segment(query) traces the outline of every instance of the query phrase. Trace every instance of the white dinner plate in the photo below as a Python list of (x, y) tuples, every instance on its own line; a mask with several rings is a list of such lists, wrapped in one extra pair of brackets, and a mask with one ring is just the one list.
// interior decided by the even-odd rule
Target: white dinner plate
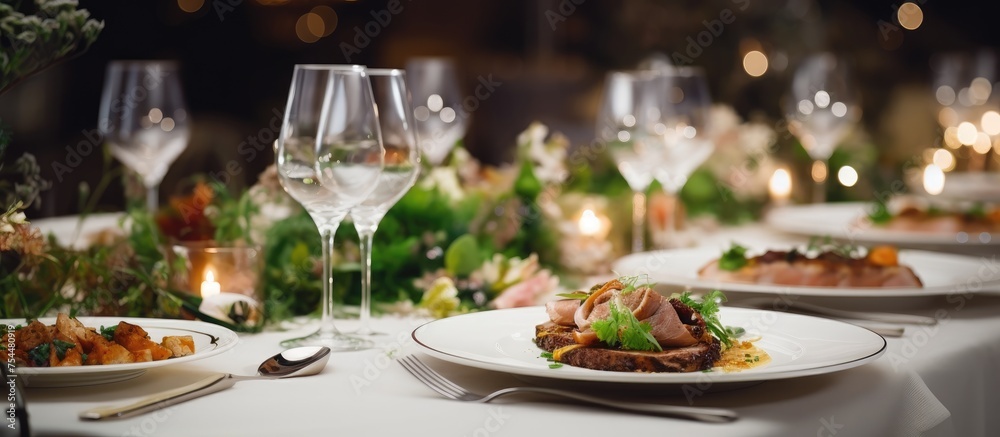
[(753, 382), (806, 376), (834, 372), (862, 365), (875, 359), (885, 351), (886, 340), (869, 330), (838, 321), (786, 313), (736, 308), (722, 308), (720, 316), (724, 325), (744, 327), (750, 335), (760, 334), (761, 338), (755, 344), (766, 351), (772, 360), (769, 364), (738, 372), (721, 371), (682, 373), (639, 373), (603, 371), (567, 366), (552, 369), (533, 341), (535, 326), (549, 320), (543, 307), (529, 307), (464, 314), (430, 322), (415, 329), (411, 336), (428, 354), (446, 361), (477, 368), (532, 377), (607, 383), (646, 384), (730, 383)]
[[(197, 321), (146, 318), (106, 317), (81, 317), (77, 319), (87, 327), (116, 326), (121, 320), (136, 325), (147, 331), (151, 340), (158, 343), (166, 336), (192, 336), (195, 344), (195, 353), (191, 355), (163, 360), (139, 363), (56, 367), (17, 367), (16, 372), (26, 385), (34, 387), (61, 387), (91, 385), (122, 381), (142, 375), (147, 369), (196, 361), (222, 353), (234, 347), (238, 341), (238, 335), (225, 327)], [(23, 319), (7, 319), (0, 322), (10, 325), (26, 324)], [(41, 323), (50, 325), (55, 323), (55, 317), (38, 318)]]
[(829, 236), (836, 239), (865, 244), (880, 243), (901, 245), (909, 247), (920, 246), (932, 246), (953, 248), (972, 247), (1000, 247), (1000, 234), (996, 233), (969, 234), (965, 233), (940, 233), (890, 230), (874, 225), (867, 217), (872, 205), (868, 203), (852, 202), (824, 204), (788, 206), (775, 209), (766, 216), (767, 224), (779, 231), (808, 236)]
[(945, 183), (941, 192), (933, 196), (927, 194), (923, 187), (923, 172), (913, 172), (912, 177), (908, 178), (907, 182), (911, 192), (918, 193), (933, 198), (957, 200), (963, 201), (994, 202), (1000, 201), (1000, 172), (953, 172), (945, 174)]
[(78, 215), (30, 220), (31, 225), (37, 227), (44, 236), (54, 235), (59, 243), (80, 250), (88, 248), (94, 235), (100, 232), (112, 229), (122, 232), (119, 224), (124, 214), (119, 211), (114, 213), (101, 213), (88, 215), (82, 222)]
[[(645, 252), (629, 255), (616, 261), (613, 266), (614, 271), (621, 275), (648, 275), (650, 282), (685, 287), (700, 290), (713, 290), (806, 296), (857, 297), (906, 297), (935, 296), (959, 293), (1000, 291), (1000, 262), (995, 258), (991, 259), (913, 250), (903, 250), (899, 252), (899, 263), (911, 268), (923, 283), (925, 287), (896, 287), (864, 288), (766, 285), (703, 279), (698, 276), (698, 271), (705, 265), (721, 256), (725, 248), (721, 247), (702, 246), (696, 248)], [(766, 250), (750, 248), (747, 255), (761, 255)], [(776, 250), (786, 250), (790, 247), (775, 247)]]

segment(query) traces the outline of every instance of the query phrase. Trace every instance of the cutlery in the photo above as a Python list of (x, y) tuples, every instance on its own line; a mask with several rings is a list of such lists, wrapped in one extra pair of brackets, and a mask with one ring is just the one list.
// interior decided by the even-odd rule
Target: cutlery
[(258, 368), (258, 376), (247, 376), (228, 374), (215, 374), (189, 385), (151, 395), (134, 403), (122, 406), (98, 407), (81, 412), (79, 418), (86, 420), (98, 420), (110, 418), (124, 418), (160, 409), (202, 396), (230, 388), (238, 381), (286, 378), (318, 374), (325, 366), (330, 357), (331, 350), (326, 347), (301, 347), (287, 350), (264, 361)]
[(564, 390), (535, 387), (514, 387), (498, 390), (484, 396), (472, 393), (442, 376), (412, 355), (399, 358), (400, 364), (411, 374), (431, 389), (449, 399), (470, 402), (487, 403), (499, 397), (516, 393), (531, 393), (552, 395), (609, 408), (639, 413), (717, 423), (731, 422), (738, 418), (737, 413), (727, 409), (692, 407), (639, 403), (605, 399)]
[(743, 299), (730, 303), (734, 306), (742, 305), (762, 309), (783, 311), (777, 307), (779, 303), (787, 306), (786, 311), (804, 312), (834, 317), (883, 323), (902, 324), (911, 324), (932, 326), (937, 324), (936, 318), (914, 315), (893, 313), (858, 311), (841, 310), (803, 302), (777, 298), (764, 298)]

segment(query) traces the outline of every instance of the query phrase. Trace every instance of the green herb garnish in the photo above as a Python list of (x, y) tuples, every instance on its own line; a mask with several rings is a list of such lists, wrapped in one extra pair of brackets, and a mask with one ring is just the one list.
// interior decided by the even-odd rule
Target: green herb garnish
[(848, 243), (835, 243), (830, 235), (822, 237), (814, 237), (810, 238), (807, 248), (807, 252), (817, 252), (815, 253), (830, 252), (836, 254), (845, 258), (854, 259), (861, 257), (861, 247)]
[(719, 261), (719, 268), (728, 271), (735, 271), (747, 265), (749, 262), (746, 256), (747, 248), (735, 243), (732, 243), (731, 247), (723, 253)]
[(591, 294), (587, 292), (579, 291), (568, 293), (560, 293), (555, 296), (561, 297), (567, 299), (586, 300)]
[(893, 216), (884, 202), (876, 202), (873, 206), (871, 210), (868, 214), (868, 218), (875, 224), (885, 224), (892, 220)]
[(987, 211), (983, 203), (976, 203), (966, 211), (966, 215), (972, 218), (979, 219), (983, 219), (987, 218)]
[(624, 350), (655, 351), (662, 351), (661, 347), (651, 333), (652, 328), (649, 323), (640, 322), (634, 315), (620, 300), (620, 296), (615, 296), (609, 303), (610, 314), (607, 318), (593, 322), (591, 326), (599, 339), (611, 347), (619, 347)]
[(555, 361), (554, 362), (553, 353), (549, 352), (543, 352), (540, 354), (540, 358), (544, 358), (550, 362), (549, 367), (551, 369), (555, 369), (559, 368), (563, 366), (563, 364)]
[(551, 363), (547, 366), (551, 369), (555, 369), (560, 368), (564, 365), (562, 363), (554, 362), (552, 363)]
[(50, 343), (46, 343), (39, 345), (29, 351), (28, 355), (29, 357), (36, 367), (48, 367), (49, 363), (50, 347)]
[(114, 336), (118, 325), (113, 326), (105, 327), (102, 325), (100, 328), (100, 334), (104, 337), (109, 341), (114, 341)]
[(57, 339), (55, 339), (52, 344), (56, 347), (56, 354), (59, 360), (65, 359), (65, 355), (68, 350), (76, 346), (75, 343), (68, 342)]
[(724, 344), (726, 348), (731, 347), (735, 336), (730, 334), (730, 328), (723, 326), (718, 317), (719, 308), (719, 303), (727, 300), (726, 296), (719, 290), (715, 290), (705, 295), (700, 302), (692, 298), (689, 292), (685, 292), (679, 295), (675, 295), (676, 298), (702, 315), (708, 329), (711, 334)]

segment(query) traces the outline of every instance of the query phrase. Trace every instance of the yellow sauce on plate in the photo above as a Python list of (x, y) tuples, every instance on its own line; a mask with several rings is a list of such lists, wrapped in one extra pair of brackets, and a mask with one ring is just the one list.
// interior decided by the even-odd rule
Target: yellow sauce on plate
[(751, 341), (743, 341), (736, 343), (730, 348), (722, 352), (720, 359), (715, 364), (715, 368), (728, 372), (735, 372), (749, 369), (763, 365), (771, 361), (770, 356), (762, 349), (756, 346)]

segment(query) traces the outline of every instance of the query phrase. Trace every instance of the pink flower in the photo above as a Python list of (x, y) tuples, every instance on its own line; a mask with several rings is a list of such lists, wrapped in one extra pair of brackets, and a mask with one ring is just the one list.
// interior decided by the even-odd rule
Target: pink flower
[(548, 270), (543, 269), (530, 278), (512, 285), (503, 290), (500, 294), (493, 302), (493, 306), (498, 309), (512, 308), (537, 305), (538, 297), (558, 287), (558, 278), (552, 276)]

